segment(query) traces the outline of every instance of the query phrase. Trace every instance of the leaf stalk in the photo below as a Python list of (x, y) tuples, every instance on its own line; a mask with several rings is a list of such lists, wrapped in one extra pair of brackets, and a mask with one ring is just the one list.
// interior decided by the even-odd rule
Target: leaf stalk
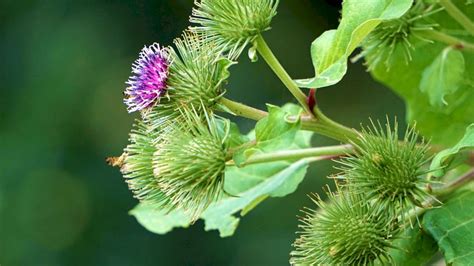
[(288, 89), (304, 109), (308, 114), (312, 114), (312, 109), (311, 111), (306, 102), (306, 96), (300, 89), (286, 71), (282, 66), (269, 47), (262, 36), (263, 35), (258, 35), (255, 41), (257, 50), (261, 56), (262, 56), (269, 66), (282, 82)]
[(474, 168), (471, 168), (470, 170), (461, 176), (442, 187), (438, 189), (432, 191), (432, 194), (438, 196), (444, 196), (448, 195), (467, 184), (473, 181), (474, 181)]
[(457, 49), (467, 51), (473, 53), (474, 53), (474, 44), (465, 41), (447, 34), (439, 31), (432, 30), (429, 30), (425, 31), (421, 31), (417, 32), (417, 35), (423, 38), (440, 42), (450, 45)]
[(350, 145), (341, 145), (309, 148), (292, 150), (283, 150), (271, 153), (259, 154), (253, 155), (241, 165), (244, 166), (252, 164), (265, 163), (277, 161), (296, 160), (304, 158), (313, 157), (326, 156), (330, 158), (342, 156), (354, 152), (354, 148)]
[[(291, 116), (287, 119), (291, 121), (295, 121), (300, 118), (302, 125), (301, 129), (311, 131), (345, 143), (357, 142), (360, 135), (355, 129), (351, 129), (332, 120), (326, 116), (316, 107), (314, 111), (316, 117), (306, 115), (301, 117)], [(219, 102), (229, 109), (233, 114), (257, 121), (267, 116), (267, 112), (249, 106), (242, 103), (239, 103), (226, 98), (221, 98)]]

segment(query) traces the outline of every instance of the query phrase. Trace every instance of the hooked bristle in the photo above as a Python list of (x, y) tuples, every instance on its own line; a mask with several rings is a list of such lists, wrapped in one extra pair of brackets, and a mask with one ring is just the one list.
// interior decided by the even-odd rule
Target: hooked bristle
[(401, 209), (417, 205), (429, 196), (423, 188), (429, 182), (423, 175), (427, 173), (423, 168), (424, 164), (428, 161), (427, 155), (428, 145), (422, 141), (418, 144), (418, 135), (413, 128), (408, 128), (403, 139), (399, 141), (397, 122), (392, 129), (388, 121), (384, 128), (379, 122), (376, 126), (373, 122), (371, 127), (364, 129), (362, 135), (356, 145), (356, 153), (338, 161), (342, 166), (338, 168), (343, 171), (343, 175), (348, 187), (354, 192), (362, 195), (371, 200), (375, 200), (381, 203), (384, 208), (391, 209), (395, 212)]
[(311, 197), (318, 208), (317, 210), (307, 209), (301, 221), (299, 237), (293, 245), (295, 249), (291, 254), (291, 265), (373, 265), (375, 261), (386, 262), (392, 261), (387, 250), (392, 247), (391, 241), (397, 232), (396, 218), (386, 214), (382, 209), (358, 195), (339, 190), (337, 193), (328, 192), (328, 199), (325, 203), (318, 195)]
[(216, 43), (220, 47), (220, 51), (225, 52), (229, 58), (236, 59), (247, 45), (251, 43), (260, 33), (270, 29), (270, 24), (272, 19), (276, 14), (276, 9), (280, 0), (198, 0), (194, 2), (196, 6), (193, 10), (190, 22), (198, 24), (198, 26), (192, 27), (193, 31), (206, 33), (209, 39)]

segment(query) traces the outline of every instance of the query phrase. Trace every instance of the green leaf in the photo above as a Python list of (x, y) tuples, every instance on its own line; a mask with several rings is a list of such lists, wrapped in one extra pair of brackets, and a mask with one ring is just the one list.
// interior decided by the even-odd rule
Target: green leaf
[(180, 227), (187, 228), (191, 222), (191, 220), (183, 211), (179, 210), (173, 210), (169, 212), (158, 208), (152, 205), (143, 203), (140, 203), (130, 210), (129, 214), (134, 216), (140, 224), (148, 230), (154, 233), (161, 234), (165, 234), (169, 232), (176, 227)]
[(440, 207), (429, 211), (424, 215), (423, 222), (423, 227), (437, 242), (445, 257), (447, 264), (451, 265), (471, 265), (474, 260), (474, 195), (473, 190), (464, 190), (456, 194)]
[[(300, 122), (287, 122), (286, 117), (290, 115), (299, 115), (303, 109), (293, 104), (288, 104), (282, 107), (268, 106), (269, 115), (258, 122), (255, 129), (255, 139), (252, 140), (256, 143), (251, 147), (237, 152), (234, 156), (234, 162), (239, 166), (249, 158), (256, 154), (267, 153), (282, 150), (306, 148), (310, 146), (311, 132), (303, 131), (299, 130), (301, 126)], [(250, 165), (243, 167), (229, 167), (226, 169), (225, 186), (225, 191), (232, 195), (235, 195), (247, 190), (278, 172), (282, 169), (291, 165), (292, 161), (279, 161), (270, 163)], [(294, 191), (297, 185), (305, 175), (301, 176), (294, 175), (295, 182), (289, 182), (287, 190), (282, 192), (281, 197)]]
[[(416, 127), (423, 136), (430, 139), (432, 143), (450, 146), (455, 144), (457, 140), (461, 138), (466, 127), (474, 122), (474, 90), (472, 73), (474, 73), (474, 53), (463, 53), (465, 65), (464, 77), (458, 84), (457, 90), (445, 95), (444, 100), (448, 105), (440, 107), (433, 106), (428, 95), (420, 90), (420, 84), (424, 72), (436, 59), (446, 47), (444, 43), (422, 41), (411, 35), (408, 40), (413, 50), (411, 52), (412, 58), (407, 64), (406, 57), (406, 51), (402, 43), (396, 46), (390, 58), (390, 69), (383, 64), (372, 65), (371, 73), (374, 78), (390, 88), (406, 102), (407, 114), (407, 121), (412, 124), (416, 123)], [(444, 11), (429, 16), (429, 24), (439, 24), (441, 29), (448, 29), (452, 32), (460, 32), (466, 41), (473, 42), (474, 38), (461, 33), (465, 30)], [(463, 7), (463, 11), (469, 17), (474, 17), (474, 5)], [(464, 5), (464, 1), (456, 0), (455, 4), (460, 6)], [(424, 90), (436, 94), (436, 90), (426, 88)]]
[(312, 43), (311, 48), (311, 54), (313, 63), (315, 70), (315, 77), (301, 80), (296, 80), (298, 86), (306, 88), (319, 88), (332, 85), (340, 81), (347, 71), (347, 59), (354, 50), (373, 29), (383, 21), (401, 17), (413, 5), (413, 0), (387, 0), (383, 1), (363, 0), (347, 0), (343, 1), (342, 18), (339, 27), (335, 30), (330, 30), (325, 32)]
[[(205, 221), (205, 229), (206, 231), (218, 229), (221, 237), (231, 236), (234, 232), (239, 222), (239, 218), (235, 217), (234, 215), (241, 210), (245, 210), (244, 215), (248, 210), (246, 206), (255, 207), (255, 202), (259, 202), (264, 196), (279, 196), (279, 192), (275, 194), (275, 191), (279, 191), (288, 181), (294, 179), (294, 176), (304, 176), (309, 162), (303, 159), (283, 168), (248, 190), (233, 197), (228, 197), (211, 205), (204, 213), (202, 217)], [(241, 178), (246, 178), (246, 176), (241, 176)]]
[(215, 119), (219, 133), (224, 139), (224, 136), (229, 147), (230, 148), (235, 148), (242, 145), (250, 140), (250, 138), (242, 134), (241, 133), (237, 125), (238, 124), (233, 123), (226, 119)]
[(424, 232), (418, 227), (410, 228), (406, 230), (400, 235), (398, 239), (393, 242), (393, 245), (397, 248), (395, 248), (390, 251), (390, 255), (393, 259), (394, 265), (426, 265), (437, 252), (438, 248), (437, 244), (432, 237)]
[(291, 108), (295, 105), (287, 105), (287, 107), (282, 108), (275, 106), (271, 105), (267, 105), (268, 111), (268, 116), (262, 119), (256, 124), (255, 131), (256, 141), (261, 142), (266, 141), (281, 137), (283, 135), (291, 131), (297, 132), (294, 129), (298, 129), (300, 125), (299, 122), (288, 122), (284, 119), (289, 115), (299, 115), (299, 111), (295, 113)]
[(461, 140), (454, 146), (448, 149), (446, 149), (438, 153), (433, 159), (429, 170), (435, 170), (433, 173), (434, 176), (439, 177), (443, 176), (445, 172), (443, 168), (448, 165), (455, 155), (464, 150), (469, 149), (474, 149), (474, 124), (472, 124), (466, 129), (465, 134)]
[(421, 91), (428, 94), (430, 104), (437, 107), (441, 107), (448, 104), (445, 99), (446, 95), (451, 94), (457, 91), (463, 80), (465, 65), (463, 54), (459, 50), (455, 50), (451, 47), (446, 47), (441, 53), (427, 68), (423, 71), (420, 86)]

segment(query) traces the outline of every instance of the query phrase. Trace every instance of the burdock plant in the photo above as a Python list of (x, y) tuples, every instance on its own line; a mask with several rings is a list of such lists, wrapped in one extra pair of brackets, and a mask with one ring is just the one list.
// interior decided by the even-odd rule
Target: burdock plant
[(186, 211), (195, 219), (213, 202), (217, 201), (223, 194), (224, 178), (228, 145), (227, 146), (226, 124), (223, 132), (219, 132), (216, 120), (212, 115), (205, 112), (201, 115), (197, 113), (196, 109), (189, 109), (185, 107), (182, 111), (183, 121), (177, 125), (171, 124), (171, 130), (156, 144), (157, 149), (153, 156), (153, 172), (159, 186), (173, 205)]
[(413, 205), (420, 205), (429, 195), (426, 191), (426, 187), (428, 180), (424, 177), (426, 174), (426, 170), (423, 166), (428, 162), (427, 154), (429, 146), (422, 141), (418, 142), (419, 140), (416, 131), (412, 128), (407, 129), (402, 140), (399, 140), (398, 125), (396, 121), (392, 129), (388, 121), (384, 129), (379, 122), (363, 130), (363, 133), (358, 142), (353, 145), (356, 147), (354, 154), (340, 160), (343, 172), (342, 176), (355, 193), (361, 194), (368, 199), (378, 201), (387, 210), (394, 208), (401, 208), (402, 210)]
[[(120, 167), (132, 193), (141, 203), (131, 212), (143, 225), (154, 232), (165, 233), (175, 227), (186, 227), (198, 219), (204, 219), (206, 230), (218, 229), (222, 237), (232, 235), (236, 229), (239, 219), (269, 197), (282, 197), (294, 192), (303, 178), (310, 163), (334, 158), (339, 162), (336, 192), (327, 192), (327, 200), (313, 195), (317, 210), (306, 209), (289, 262), (296, 265), (371, 265), (378, 264), (415, 265), (426, 264), (438, 250), (442, 251), (448, 264), (465, 265), (472, 262), (474, 195), (467, 184), (474, 179), (472, 156), (474, 125), (472, 78), (474, 28), (472, 8), (461, 0), (424, 1), (420, 0), (374, 1), (344, 0), (339, 28), (322, 33), (311, 45), (311, 54), (316, 74), (314, 78), (296, 81), (292, 79), (262, 36), (269, 30), (279, 4), (278, 0), (197, 0), (189, 21), (193, 24), (170, 46), (157, 45), (145, 46), (134, 64), (123, 95), (128, 112), (139, 111), (140, 115), (130, 134), (130, 142), (121, 157), (108, 159), (109, 164)], [(373, 125), (359, 130), (341, 125), (324, 114), (320, 107), (317, 89), (337, 83), (346, 74), (348, 58), (357, 47), (361, 47), (371, 75), (392, 89), (406, 101), (409, 126), (403, 137), (399, 136), (398, 125)], [(268, 112), (225, 98), (230, 66), (237, 63), (239, 56), (247, 46), (253, 63), (259, 54), (295, 98), (299, 105), (289, 104), (279, 107), (269, 104)], [(227, 118), (233, 115), (256, 120), (255, 128), (248, 134), (241, 134), (238, 127)], [(323, 135), (343, 144), (323, 147), (311, 147), (311, 133)], [(290, 51), (297, 40), (294, 36), (284, 36)], [(311, 89), (308, 93), (301, 90), (298, 84)]]
[(174, 62), (170, 65), (168, 84), (169, 96), (172, 100), (181, 104), (192, 104), (197, 107), (203, 103), (206, 106), (212, 106), (225, 92), (224, 86), (229, 75), (228, 68), (234, 63), (220, 54), (217, 49), (217, 44), (204, 35), (186, 31), (181, 38), (175, 39), (176, 50), (171, 48), (170, 55)]
[(123, 160), (121, 163), (121, 172), (123, 173), (124, 177), (135, 197), (141, 201), (147, 202), (164, 208), (169, 206), (169, 201), (160, 187), (157, 179), (154, 174), (153, 159), (157, 148), (154, 143), (158, 137), (156, 132), (150, 131), (144, 123), (140, 121), (137, 121), (130, 134), (129, 145), (125, 148), (122, 156)]
[(277, 13), (278, 0), (195, 0), (196, 7), (193, 10), (190, 22), (198, 24), (198, 26), (194, 26), (192, 29), (198, 32), (205, 32), (210, 40), (214, 41), (223, 51), (227, 52), (230, 58), (236, 58), (248, 44), (253, 42), (261, 33), (270, 29), (270, 24), (272, 19)]
[(396, 48), (402, 51), (406, 65), (412, 60), (412, 54), (415, 50), (415, 42), (419, 42), (426, 43), (433, 42), (433, 29), (439, 26), (436, 22), (429, 18), (443, 9), (434, 4), (429, 4), (424, 1), (417, 1), (411, 9), (406, 14), (399, 18), (383, 22), (368, 36), (363, 45), (363, 51), (356, 59), (361, 57), (365, 58), (369, 69), (373, 69), (379, 64), (383, 64), (383, 67), (390, 69)]
[(171, 62), (169, 65), (166, 92), (166, 98), (148, 112), (144, 113), (144, 118), (155, 129), (160, 129), (164, 123), (170, 120), (180, 120), (182, 117), (178, 110), (183, 106), (192, 106), (198, 109), (217, 109), (219, 106), (219, 101), (226, 92), (225, 85), (230, 74), (228, 69), (234, 62), (225, 57), (217, 50), (218, 48), (215, 42), (211, 41), (202, 33), (197, 33), (189, 31), (185, 31), (181, 38), (177, 38), (174, 42), (176, 48), (169, 47), (169, 57)]
[(328, 191), (328, 202), (324, 202), (318, 195), (312, 195), (311, 200), (318, 206), (316, 210), (304, 209), (305, 216), (301, 218), (299, 237), (293, 245), (295, 249), (291, 254), (291, 263), (295, 265), (372, 265), (377, 261), (384, 263), (390, 262), (389, 250), (392, 246), (391, 241), (397, 233), (396, 218), (385, 213), (382, 207), (371, 201), (367, 202), (362, 195), (341, 191), (335, 193)]
[(169, 121), (160, 131), (149, 127), (142, 121), (137, 121), (130, 135), (130, 143), (125, 149), (121, 157), (114, 162), (119, 161), (121, 170), (131, 190), (136, 198), (145, 203), (154, 205), (158, 208), (169, 210), (178, 208), (186, 212), (190, 218), (195, 220), (211, 203), (217, 201), (223, 194), (223, 186), (228, 146), (227, 136), (229, 127), (226, 121), (221, 121), (219, 129), (217, 119), (211, 114), (206, 113), (200, 114), (194, 108), (184, 107), (180, 109), (182, 121), (176, 124)]

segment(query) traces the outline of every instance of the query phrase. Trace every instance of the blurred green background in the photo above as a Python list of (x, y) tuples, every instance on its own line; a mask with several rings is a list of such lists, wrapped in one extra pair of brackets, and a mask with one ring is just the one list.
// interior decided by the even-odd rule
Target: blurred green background
[[(216, 231), (205, 232), (201, 221), (187, 229), (178, 229), (164, 236), (156, 235), (145, 230), (127, 213), (136, 203), (117, 169), (107, 166), (104, 161), (105, 156), (119, 155), (127, 142), (128, 132), (136, 115), (128, 115), (121, 99), (132, 64), (141, 48), (154, 42), (169, 44), (187, 27), (192, 5), (192, 0), (93, 0), (71, 1), (63, 0), (35, 1), (2, 0), (0, 6), (0, 266), (17, 265), (286, 265), (297, 228), (297, 216), (302, 206), (313, 206), (305, 194), (321, 191), (321, 186), (329, 181), (325, 177), (334, 171), (332, 162), (321, 162), (314, 165), (296, 193), (285, 198), (267, 200), (243, 219), (234, 237), (221, 239)], [(310, 0), (282, 0), (271, 31), (265, 34), (266, 40), (293, 78), (306, 78), (314, 75), (309, 52), (310, 43), (323, 31), (337, 26), (339, 13), (338, 1)], [(386, 114), (404, 119), (403, 102), (387, 89), (373, 81), (361, 64), (351, 64), (348, 75), (337, 85), (317, 92), (318, 102), (329, 116), (347, 125), (357, 127), (371, 118), (384, 119)], [(267, 103), (280, 104), (294, 100), (263, 61), (251, 63), (244, 55), (232, 70), (227, 97), (261, 108)], [(235, 118), (245, 131), (252, 127), (253, 122)], [(335, 143), (316, 135), (313, 142), (317, 145)]]

